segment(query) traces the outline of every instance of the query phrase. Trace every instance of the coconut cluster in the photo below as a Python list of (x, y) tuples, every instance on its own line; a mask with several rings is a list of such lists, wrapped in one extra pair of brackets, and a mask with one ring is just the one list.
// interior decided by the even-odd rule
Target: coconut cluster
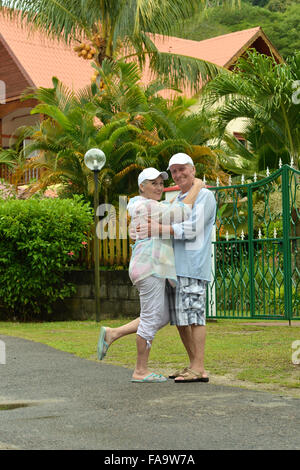
[(94, 58), (97, 53), (97, 51), (95, 47), (93, 47), (93, 45), (86, 43), (82, 43), (78, 46), (74, 47), (75, 52), (77, 52), (78, 56), (83, 58), (87, 60), (90, 60)]
[[(90, 60), (95, 59), (98, 64), (101, 65), (103, 60), (106, 56), (106, 39), (102, 38), (100, 34), (95, 34), (91, 39), (91, 43), (84, 42), (74, 48), (74, 51), (77, 52), (78, 56), (83, 58), (86, 60)], [(92, 82), (96, 82), (99, 74), (96, 70), (91, 78)], [(105, 86), (102, 80), (100, 80), (99, 85), (100, 90), (104, 90)]]
[(91, 42), (90, 43), (86, 42), (82, 42), (79, 46), (74, 47), (75, 52), (77, 52), (78, 56), (83, 58), (87, 60), (91, 60), (95, 58), (97, 56), (98, 62), (99, 60), (100, 64), (105, 56), (106, 42), (98, 33), (91, 38)]

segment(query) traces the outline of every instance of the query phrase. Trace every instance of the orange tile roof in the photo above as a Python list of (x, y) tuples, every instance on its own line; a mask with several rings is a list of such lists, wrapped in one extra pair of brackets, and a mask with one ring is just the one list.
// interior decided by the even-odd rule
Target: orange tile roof
[[(190, 40), (174, 37), (164, 37), (158, 34), (150, 36), (153, 41), (160, 52), (166, 52), (193, 57), (193, 58), (205, 60), (221, 67), (229, 66), (233, 60), (237, 55), (242, 54), (249, 44), (252, 44), (262, 31), (260, 27), (249, 29), (216, 37), (210, 39), (199, 41)], [(147, 66), (143, 72), (142, 80), (147, 85), (154, 77), (150, 69)], [(158, 93), (165, 98), (169, 98), (177, 95), (177, 93), (166, 90)], [(184, 95), (190, 97), (192, 94), (189, 86), (185, 85), (182, 89)], [(198, 87), (201, 88), (201, 82)]]
[[(78, 57), (71, 47), (61, 42), (49, 39), (37, 31), (28, 31), (28, 27), (22, 27), (15, 21), (9, 20), (0, 15), (0, 37), (18, 65), (29, 82), (36, 87), (42, 86), (47, 87), (52, 86), (51, 76), (56, 76), (66, 85), (75, 89), (79, 89), (89, 84), (93, 71), (90, 62)], [(157, 47), (161, 52), (170, 52), (189, 56), (209, 61), (220, 66), (228, 66), (235, 56), (240, 54), (261, 34), (268, 41), (259, 27), (224, 35), (201, 41), (188, 40), (174, 37), (165, 38), (160, 35), (155, 35), (154, 40)], [(142, 79), (146, 84), (151, 76), (146, 70)]]
[(87, 85), (90, 81), (93, 71), (90, 60), (89, 62), (78, 57), (71, 47), (61, 42), (49, 39), (39, 32), (28, 31), (28, 28), (22, 27), (15, 21), (9, 20), (0, 15), (0, 40), (2, 39), (17, 63), (26, 76), (30, 78), (33, 86), (38, 87), (52, 87), (52, 76), (56, 76), (66, 85), (75, 89), (80, 89)]
[(225, 67), (236, 54), (253, 38), (262, 30), (259, 27), (249, 29), (228, 34), (201, 41), (196, 41), (173, 37), (164, 37), (159, 35), (151, 36), (160, 52), (169, 52), (189, 56), (211, 62), (219, 66)]

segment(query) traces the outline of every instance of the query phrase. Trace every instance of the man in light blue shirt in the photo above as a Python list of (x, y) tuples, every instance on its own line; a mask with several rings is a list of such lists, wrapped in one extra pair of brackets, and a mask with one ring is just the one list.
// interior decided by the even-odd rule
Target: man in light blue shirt
[[(175, 372), (170, 377), (175, 379), (175, 383), (192, 382), (208, 382), (209, 380), (204, 369), (204, 358), (206, 331), (205, 325), (206, 295), (206, 285), (211, 279), (211, 236), (216, 214), (216, 201), (213, 193), (204, 187), (199, 193), (193, 208), (191, 217), (186, 221), (178, 224), (164, 225), (159, 229), (162, 234), (170, 233), (174, 238), (175, 265), (178, 282), (176, 288), (168, 286), (168, 292), (171, 323), (177, 326), (182, 341), (188, 354), (190, 363), (186, 368)], [(193, 161), (187, 154), (180, 153), (172, 156), (169, 162), (169, 167), (173, 180), (179, 187), (181, 191), (177, 199), (182, 200), (193, 186), (195, 175), (195, 169)]]
[[(176, 272), (177, 276), (190, 277), (207, 281), (211, 281), (211, 238), (212, 228), (215, 222), (215, 217), (216, 203), (214, 195), (210, 190), (203, 188), (199, 193), (192, 211), (192, 215), (190, 219), (182, 223), (172, 224), (174, 235), (174, 240), (173, 244), (176, 262)], [(182, 192), (178, 195), (177, 200), (181, 201), (187, 194)]]

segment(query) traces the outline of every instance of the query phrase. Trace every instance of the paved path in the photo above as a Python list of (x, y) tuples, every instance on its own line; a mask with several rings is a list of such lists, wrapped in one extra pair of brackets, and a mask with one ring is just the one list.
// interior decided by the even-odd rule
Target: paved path
[[(85, 360), (38, 343), (0, 335), (0, 339), (6, 343), (6, 364), (0, 364), (0, 449), (52, 449), (159, 450), (248, 449), (300, 449), (300, 400), (267, 393), (210, 384), (174, 384), (172, 380), (162, 384), (134, 384), (130, 382), (131, 371), (121, 367)], [(5, 404), (15, 406), (24, 405), (13, 409), (3, 409)]]

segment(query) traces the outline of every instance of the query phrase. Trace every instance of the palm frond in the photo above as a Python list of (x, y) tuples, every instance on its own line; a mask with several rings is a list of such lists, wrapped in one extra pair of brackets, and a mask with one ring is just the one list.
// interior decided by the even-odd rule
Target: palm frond
[(13, 167), (15, 164), (18, 158), (18, 153), (13, 149), (1, 149), (0, 147), (0, 164), (4, 164), (8, 166), (9, 167)]
[(150, 67), (155, 75), (159, 74), (162, 79), (168, 81), (177, 88), (189, 88), (193, 94), (197, 93), (208, 80), (214, 78), (218, 74), (221, 69), (217, 66), (215, 64), (188, 56), (159, 52), (151, 53), (150, 58)]
[(206, 146), (194, 145), (193, 144), (191, 151), (191, 155), (195, 163), (201, 161), (202, 157), (205, 156), (209, 156), (215, 158), (216, 158), (216, 152), (214, 151), (210, 148)]
[(127, 142), (122, 145), (112, 152), (111, 157), (114, 167), (116, 167), (120, 164), (124, 165), (125, 162), (124, 157), (129, 154), (133, 160), (137, 154), (142, 154), (147, 152), (146, 148), (138, 143), (133, 141), (134, 142)]
[(44, 114), (50, 117), (56, 121), (61, 127), (66, 128), (70, 128), (70, 124), (69, 120), (63, 112), (59, 110), (57, 106), (45, 104), (38, 104), (33, 110), (32, 108), (31, 114)]
[(188, 153), (192, 151), (192, 148), (186, 140), (182, 139), (165, 139), (155, 146), (151, 148), (149, 152), (151, 156), (156, 157), (160, 155), (164, 158), (169, 158), (171, 153), (175, 153), (184, 151)]
[(143, 169), (144, 168), (136, 163), (133, 163), (131, 164), (114, 175), (113, 179), (113, 183), (116, 184), (131, 172), (134, 171)]
[(155, 108), (151, 107), (147, 114), (150, 116), (156, 127), (156, 128), (160, 130), (160, 134), (164, 134), (164, 135), (169, 137), (176, 138), (177, 136), (178, 131), (176, 126), (172, 120), (168, 118), (168, 116), (158, 108)]

